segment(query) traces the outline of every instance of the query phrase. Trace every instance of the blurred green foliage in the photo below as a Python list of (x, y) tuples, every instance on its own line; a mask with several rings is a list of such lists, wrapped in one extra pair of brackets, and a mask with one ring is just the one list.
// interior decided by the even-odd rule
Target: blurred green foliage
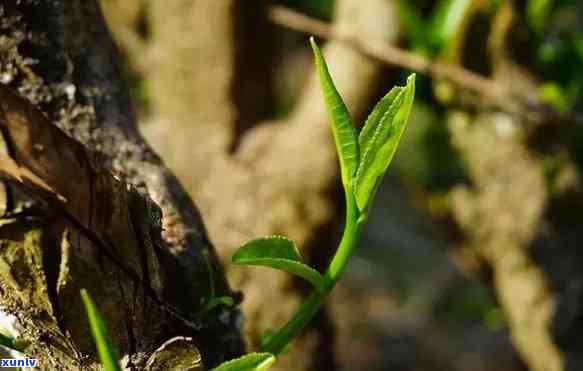
[(541, 85), (541, 96), (558, 111), (565, 114), (581, 105), (581, 96), (583, 88), (583, 2), (574, 0), (528, 0), (526, 7), (525, 18), (529, 28), (529, 46), (535, 55), (535, 68), (544, 81)]
[(471, 0), (439, 0), (427, 18), (422, 17), (421, 10), (413, 6), (413, 2), (405, 0), (397, 0), (399, 18), (406, 32), (408, 38), (411, 44), (412, 49), (425, 55), (431, 57), (435, 57), (447, 54), (448, 50), (460, 29), (465, 16), (470, 8)]

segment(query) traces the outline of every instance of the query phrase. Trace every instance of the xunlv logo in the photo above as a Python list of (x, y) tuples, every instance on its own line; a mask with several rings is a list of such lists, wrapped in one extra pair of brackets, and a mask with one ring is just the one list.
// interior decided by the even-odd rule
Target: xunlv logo
[(38, 360), (34, 358), (26, 358), (22, 359), (0, 359), (0, 367), (4, 368), (9, 367), (24, 367), (33, 368), (37, 366)]

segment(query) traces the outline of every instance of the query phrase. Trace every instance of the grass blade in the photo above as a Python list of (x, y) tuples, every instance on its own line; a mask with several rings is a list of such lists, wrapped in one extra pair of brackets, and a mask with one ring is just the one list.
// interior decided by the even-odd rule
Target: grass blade
[(110, 337), (107, 331), (106, 326), (95, 304), (90, 296), (85, 289), (81, 289), (81, 294), (87, 313), (89, 320), (92, 334), (95, 340), (100, 359), (105, 371), (121, 371), (118, 361), (118, 357)]

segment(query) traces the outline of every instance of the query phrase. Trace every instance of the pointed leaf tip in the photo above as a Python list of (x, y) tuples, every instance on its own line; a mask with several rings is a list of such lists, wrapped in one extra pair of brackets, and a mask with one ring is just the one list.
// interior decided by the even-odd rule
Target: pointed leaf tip
[(412, 88), (413, 90), (415, 89), (416, 79), (416, 73), (411, 73), (408, 77), (407, 79), (406, 88)]
[(357, 169), (360, 155), (356, 130), (354, 126), (349, 112), (334, 84), (327, 65), (321, 51), (313, 37), (309, 39), (313, 50), (318, 75), (325, 102), (329, 116), (332, 122), (332, 129), (340, 164), (342, 179), (345, 188), (349, 187)]

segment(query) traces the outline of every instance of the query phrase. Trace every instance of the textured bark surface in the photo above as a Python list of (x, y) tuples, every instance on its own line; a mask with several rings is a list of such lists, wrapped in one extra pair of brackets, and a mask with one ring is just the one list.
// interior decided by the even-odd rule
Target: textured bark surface
[[(90, 365), (95, 359), (78, 293), (79, 288), (86, 287), (97, 300), (117, 341), (126, 361), (143, 364), (149, 354), (174, 335), (193, 336), (208, 366), (243, 351), (238, 327), (238, 310), (218, 310), (202, 320), (197, 315), (201, 298), (208, 294), (209, 274), (203, 254), (209, 254), (215, 267), (213, 279), (219, 295), (231, 294), (196, 209), (187, 194), (138, 132), (125, 87), (120, 78), (117, 55), (97, 3), (93, 1), (0, 1), (0, 75), (4, 84), (40, 108), (48, 120), (5, 93), (2, 97), (4, 142), (9, 146), (4, 152), (3, 173), (11, 176), (4, 187), (5, 210), (2, 231), (3, 267), (2, 304), (21, 319), (28, 335), (35, 343), (34, 352), (47, 362), (46, 369), (77, 369), (78, 365)], [(8, 171), (9, 159), (34, 175), (33, 189), (28, 189), (29, 178)], [(49, 122), (55, 123), (77, 143), (50, 127)], [(18, 297), (15, 287), (22, 289), (22, 297)], [(26, 119), (14, 121), (18, 114)]]
[[(335, 214), (333, 198), (337, 185), (337, 165), (326, 113), (317, 80), (310, 78), (297, 105), (287, 119), (265, 122), (265, 108), (270, 106), (272, 66), (266, 56), (271, 47), (269, 37), (276, 30), (266, 23), (266, 2), (242, 2), (230, 0), (209, 1), (147, 2), (149, 36), (139, 42), (124, 31), (117, 33), (133, 64), (147, 78), (153, 114), (147, 121), (144, 132), (180, 177), (200, 207), (222, 260), (228, 261), (234, 250), (248, 239), (276, 233), (285, 234), (304, 247), (303, 254), (309, 257), (315, 248), (321, 257), (330, 254), (321, 250), (326, 246), (306, 246), (307, 241), (315, 241), (315, 235)], [(303, 295), (294, 279), (282, 273), (263, 269), (234, 267), (228, 271), (230, 282), (244, 293), (245, 332), (253, 349), (257, 348), (261, 335), (266, 329), (279, 327), (293, 315)], [(382, 67), (340, 43), (331, 42), (324, 49), (336, 82), (353, 114), (359, 119), (370, 107)], [(359, 1), (343, 0), (337, 3), (335, 25), (340, 31), (390, 43), (396, 39), (395, 16), (391, 3), (383, 0), (369, 1), (364, 8)], [(275, 367), (283, 370), (324, 369), (332, 367), (332, 352), (329, 322), (323, 317), (315, 323), (319, 329), (308, 331), (304, 337), (294, 343), (290, 352), (282, 356)], [(104, 5), (117, 9), (115, 2), (105, 1)], [(304, 73), (313, 75), (310, 65)]]

